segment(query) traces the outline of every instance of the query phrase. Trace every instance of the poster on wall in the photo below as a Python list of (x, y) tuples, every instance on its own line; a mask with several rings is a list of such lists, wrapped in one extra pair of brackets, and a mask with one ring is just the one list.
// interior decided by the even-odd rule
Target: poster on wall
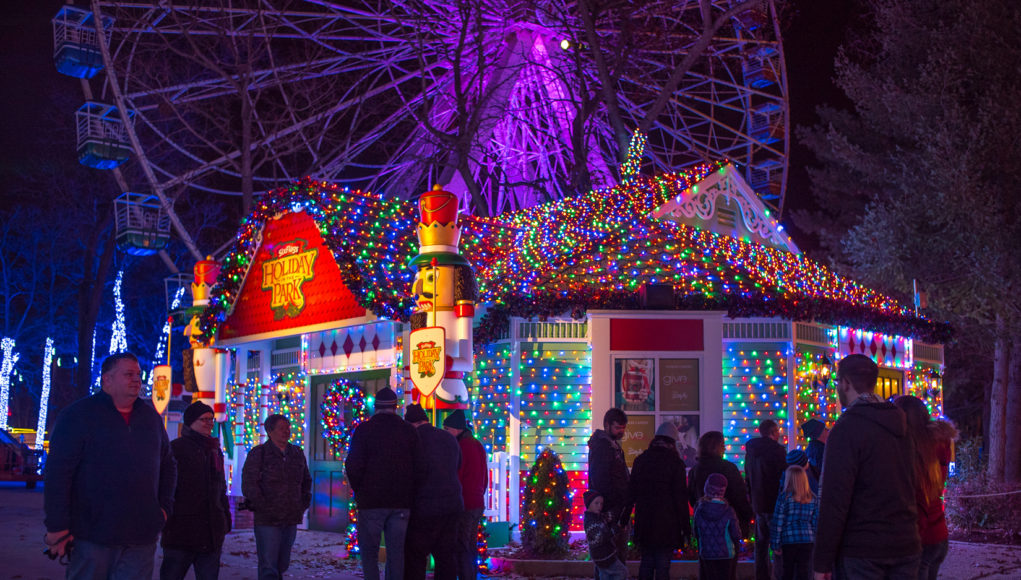
[(615, 402), (616, 406), (626, 411), (655, 411), (654, 366), (654, 359), (648, 358), (639, 359), (615, 359)]
[(694, 467), (697, 450), (698, 439), (700, 435), (700, 417), (696, 414), (685, 414), (681, 415), (664, 415), (662, 418), (663, 422), (672, 422), (678, 430), (677, 449), (688, 468)]
[(629, 415), (628, 422), (623, 440), (621, 442), (627, 464), (629, 468), (633, 466), (634, 459), (647, 449), (650, 442), (655, 435), (656, 427), (654, 415)]
[(660, 411), (699, 412), (699, 359), (659, 359), (659, 370), (658, 377), (660, 396)]

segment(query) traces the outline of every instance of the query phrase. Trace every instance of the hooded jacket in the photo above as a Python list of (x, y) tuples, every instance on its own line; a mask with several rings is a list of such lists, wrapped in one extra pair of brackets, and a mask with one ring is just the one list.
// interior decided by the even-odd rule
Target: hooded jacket
[(783, 446), (776, 441), (768, 437), (757, 437), (747, 441), (745, 445), (746, 455), (744, 468), (749, 487), (752, 507), (755, 513), (772, 513), (780, 490), (779, 485), (780, 479), (786, 468), (786, 452)]
[(619, 517), (625, 503), (629, 480), (629, 474), (623, 450), (618, 441), (612, 439), (608, 433), (600, 428), (593, 432), (588, 442), (589, 453), (588, 464), (589, 489), (598, 491), (604, 498), (604, 513)]
[(723, 474), (727, 479), (728, 483), (725, 498), (733, 508), (739, 520), (742, 534), (748, 538), (750, 531), (750, 523), (754, 516), (747, 494), (747, 489), (744, 481), (736, 465), (722, 458), (713, 457), (699, 458), (696, 465), (688, 474), (688, 499), (692, 506), (696, 507), (699, 499), (704, 495), (704, 485), (709, 476), (714, 473)]
[(678, 453), (673, 439), (656, 435), (645, 452), (635, 459), (631, 474), (628, 495), (628, 505), (635, 504), (635, 534), (641, 547), (679, 549), (691, 535), (687, 490), (685, 479), (685, 467)]
[(725, 500), (705, 498), (699, 501), (694, 513), (695, 527), (699, 549), (699, 558), (703, 560), (709, 560), (730, 559), (736, 556), (741, 537), (741, 533), (735, 511)]
[(905, 415), (894, 404), (886, 402), (865, 402), (858, 399), (844, 412), (829, 434), (824, 460), (819, 519), (813, 558), (814, 572), (832, 572), (837, 556), (870, 559), (903, 557), (921, 553), (921, 545), (918, 531), (913, 464), (915, 447), (907, 435)]

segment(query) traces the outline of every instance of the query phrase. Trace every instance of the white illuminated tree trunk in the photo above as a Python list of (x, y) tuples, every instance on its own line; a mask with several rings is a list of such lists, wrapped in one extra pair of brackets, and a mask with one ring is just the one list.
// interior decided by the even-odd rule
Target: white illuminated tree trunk
[(48, 337), (46, 340), (45, 346), (42, 376), (42, 383), (40, 397), (40, 406), (35, 443), (35, 449), (43, 449), (46, 430), (48, 406), (51, 384), (51, 370), (53, 354), (53, 339)]
[(15, 345), (15, 340), (6, 336), (0, 343), (0, 350), (2, 350), (2, 363), (0, 363), (0, 428), (7, 429), (8, 425), (8, 416), (10, 389), (10, 381), (14, 366), (21, 356), (14, 351)]

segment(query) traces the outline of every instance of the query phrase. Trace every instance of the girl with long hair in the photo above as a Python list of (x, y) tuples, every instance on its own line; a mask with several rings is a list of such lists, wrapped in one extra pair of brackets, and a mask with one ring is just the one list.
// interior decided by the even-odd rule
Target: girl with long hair
[(908, 433), (914, 444), (915, 454), (913, 464), (916, 483), (916, 502), (918, 513), (918, 526), (923, 548), (921, 563), (918, 576), (919, 580), (935, 580), (941, 565), (947, 554), (949, 543), (943, 496), (952, 450), (952, 443), (959, 434), (952, 423), (944, 420), (933, 420), (925, 403), (919, 398), (907, 395), (896, 398), (893, 403), (905, 413)]
[(773, 552), (782, 559), (782, 580), (804, 580), (811, 579), (813, 575), (811, 558), (819, 512), (819, 503), (818, 498), (811, 488), (806, 470), (799, 465), (791, 465), (785, 471), (783, 489), (778, 497), (771, 520), (770, 541)]

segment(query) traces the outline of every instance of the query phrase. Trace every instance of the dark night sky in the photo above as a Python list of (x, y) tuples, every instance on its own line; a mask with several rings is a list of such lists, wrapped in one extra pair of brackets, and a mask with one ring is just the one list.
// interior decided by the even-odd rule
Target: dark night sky
[[(0, 99), (5, 117), (0, 135), (0, 165), (6, 168), (17, 167), (27, 170), (44, 162), (47, 156), (74, 155), (73, 126), (68, 124), (49, 146), (44, 145), (40, 129), (48, 118), (58, 115), (73, 115), (73, 110), (63, 110), (54, 103), (53, 92), (65, 91), (73, 104), (83, 100), (78, 80), (58, 75), (52, 63), (52, 31), (50, 20), (64, 2), (60, 0), (34, 0), (30, 2), (9, 2), (0, 26), (0, 62), (6, 78), (0, 86)], [(843, 39), (845, 24), (852, 17), (854, 0), (793, 0), (790, 24), (784, 32), (792, 121), (794, 126), (809, 125), (815, 121), (815, 107), (824, 102), (846, 105), (843, 95), (832, 85), (832, 66), (837, 47)], [(812, 163), (811, 154), (793, 138), (791, 148), (791, 175), (788, 183), (787, 210), (810, 206), (809, 182), (803, 166)], [(17, 191), (17, 182), (5, 171), (1, 187), (5, 197)]]

